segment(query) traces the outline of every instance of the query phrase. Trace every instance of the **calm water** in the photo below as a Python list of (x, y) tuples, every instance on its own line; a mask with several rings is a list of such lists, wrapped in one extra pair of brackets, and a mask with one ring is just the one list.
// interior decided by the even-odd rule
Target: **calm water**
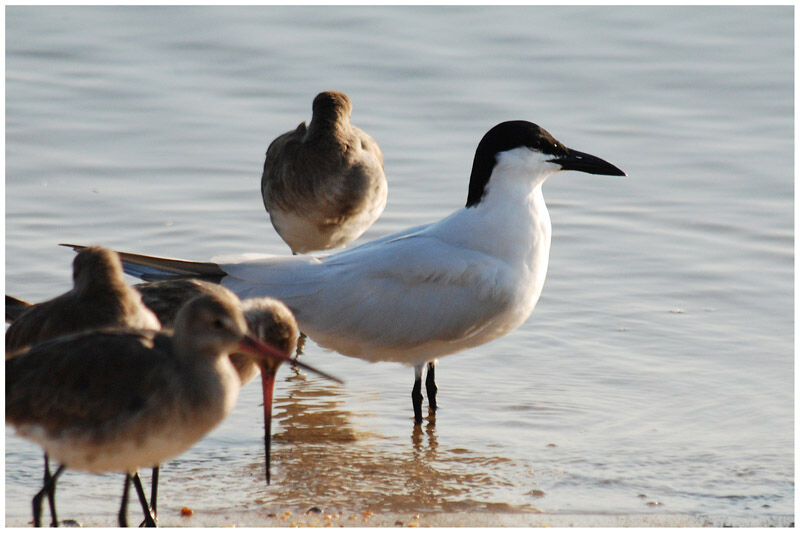
[[(347, 91), (354, 103), (353, 122), (377, 139), (384, 152), (390, 188), (387, 210), (360, 242), (444, 216), (463, 205), (474, 150), (483, 133), (499, 121), (521, 118), (540, 124), (569, 146), (604, 157), (629, 173), (624, 179), (564, 172), (544, 186), (554, 226), (550, 270), (541, 300), (529, 321), (504, 339), (439, 361), (440, 410), (435, 424), (413, 430), (410, 401), (412, 371), (400, 365), (366, 363), (308, 346), (306, 360), (348, 379), (342, 387), (283, 369), (277, 389), (273, 486), (264, 488), (259, 384), (245, 387), (234, 415), (192, 450), (163, 468), (159, 511), (166, 519), (188, 505), (197, 519), (232, 511), (303, 509), (415, 513), (427, 516), (456, 511), (602, 515), (688, 515), (712, 524), (786, 525), (794, 521), (793, 402), (793, 8), (472, 7), (464, 8), (92, 8), (6, 7), (6, 292), (35, 301), (50, 297), (70, 287), (72, 253), (58, 242), (97, 243), (125, 250), (201, 260), (238, 252), (289, 253), (266, 219), (258, 189), (263, 155), (270, 139), (309, 118), (313, 95), (326, 88)], [(113, 526), (122, 477), (71, 473), (61, 478), (60, 517)], [(40, 477), (40, 451), (6, 429), (5, 505), (8, 524), (25, 525)]]

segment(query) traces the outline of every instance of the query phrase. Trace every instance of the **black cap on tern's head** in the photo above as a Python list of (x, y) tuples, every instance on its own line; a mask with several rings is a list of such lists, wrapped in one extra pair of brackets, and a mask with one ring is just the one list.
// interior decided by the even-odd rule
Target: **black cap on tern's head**
[(502, 122), (495, 126), (486, 133), (477, 147), (473, 163), (466, 208), (479, 204), (484, 193), (499, 153), (526, 146), (533, 151), (553, 156), (546, 160), (561, 166), (560, 170), (573, 170), (596, 174), (624, 176), (624, 172), (615, 166), (595, 156), (567, 148), (544, 129), (533, 123), (521, 120)]

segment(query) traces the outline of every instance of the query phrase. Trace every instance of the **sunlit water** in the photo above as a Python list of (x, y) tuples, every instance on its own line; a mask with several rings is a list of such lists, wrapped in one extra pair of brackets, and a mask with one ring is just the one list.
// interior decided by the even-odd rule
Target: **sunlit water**
[[(453, 8), (99, 8), (7, 7), (6, 14), (6, 292), (37, 302), (69, 288), (72, 253), (59, 242), (96, 243), (124, 250), (200, 260), (238, 252), (289, 253), (268, 222), (258, 191), (263, 154), (270, 139), (310, 118), (310, 102), (319, 90), (342, 89), (354, 102), (353, 121), (382, 145), (390, 187), (387, 211), (359, 242), (444, 216), (463, 205), (474, 150), (483, 133), (500, 121), (519, 118), (537, 122), (569, 146), (606, 158), (629, 173), (624, 179), (565, 172), (544, 185), (554, 227), (548, 280), (534, 314), (520, 329), (493, 343), (439, 361), (440, 410), (435, 423), (413, 428), (410, 400), (413, 371), (397, 364), (370, 364), (324, 351), (309, 342), (306, 360), (347, 379), (344, 387), (282, 369), (277, 389), (272, 486), (264, 487), (260, 387), (256, 381), (243, 389), (236, 411), (217, 430), (163, 469), (159, 511), (174, 518), (183, 505), (195, 509), (195, 519), (232, 511), (300, 509), (419, 513), (488, 512), (608, 515), (686, 514), (713, 525), (786, 525), (793, 522), (793, 8), (479, 7)], [(66, 473), (58, 490), (61, 518), (77, 517), (98, 525), (114, 525), (122, 477)], [(40, 479), (41, 451), (6, 429), (6, 502), (7, 523), (25, 525)]]

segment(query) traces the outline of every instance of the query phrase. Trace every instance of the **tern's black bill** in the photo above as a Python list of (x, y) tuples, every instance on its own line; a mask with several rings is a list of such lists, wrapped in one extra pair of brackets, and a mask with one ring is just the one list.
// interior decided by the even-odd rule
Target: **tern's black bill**
[(584, 172), (592, 174), (619, 176), (627, 175), (622, 170), (602, 159), (589, 154), (570, 149), (566, 155), (556, 157), (548, 161), (560, 164), (563, 170), (572, 170)]

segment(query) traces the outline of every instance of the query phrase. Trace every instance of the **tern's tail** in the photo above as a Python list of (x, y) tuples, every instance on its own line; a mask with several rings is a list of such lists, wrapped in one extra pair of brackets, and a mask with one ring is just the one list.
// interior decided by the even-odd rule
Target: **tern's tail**
[(21, 300), (11, 296), (7, 295), (6, 296), (5, 318), (6, 322), (11, 323), (16, 320), (19, 316), (32, 306), (32, 304), (26, 301)]
[[(201, 279), (215, 283), (219, 283), (226, 274), (217, 264), (210, 262), (196, 262), (142, 255), (123, 252), (117, 252), (122, 262), (124, 272), (145, 281), (155, 281), (173, 279), (184, 279), (188, 278)], [(85, 246), (70, 244), (60, 244), (64, 246), (70, 247), (79, 252)]]

